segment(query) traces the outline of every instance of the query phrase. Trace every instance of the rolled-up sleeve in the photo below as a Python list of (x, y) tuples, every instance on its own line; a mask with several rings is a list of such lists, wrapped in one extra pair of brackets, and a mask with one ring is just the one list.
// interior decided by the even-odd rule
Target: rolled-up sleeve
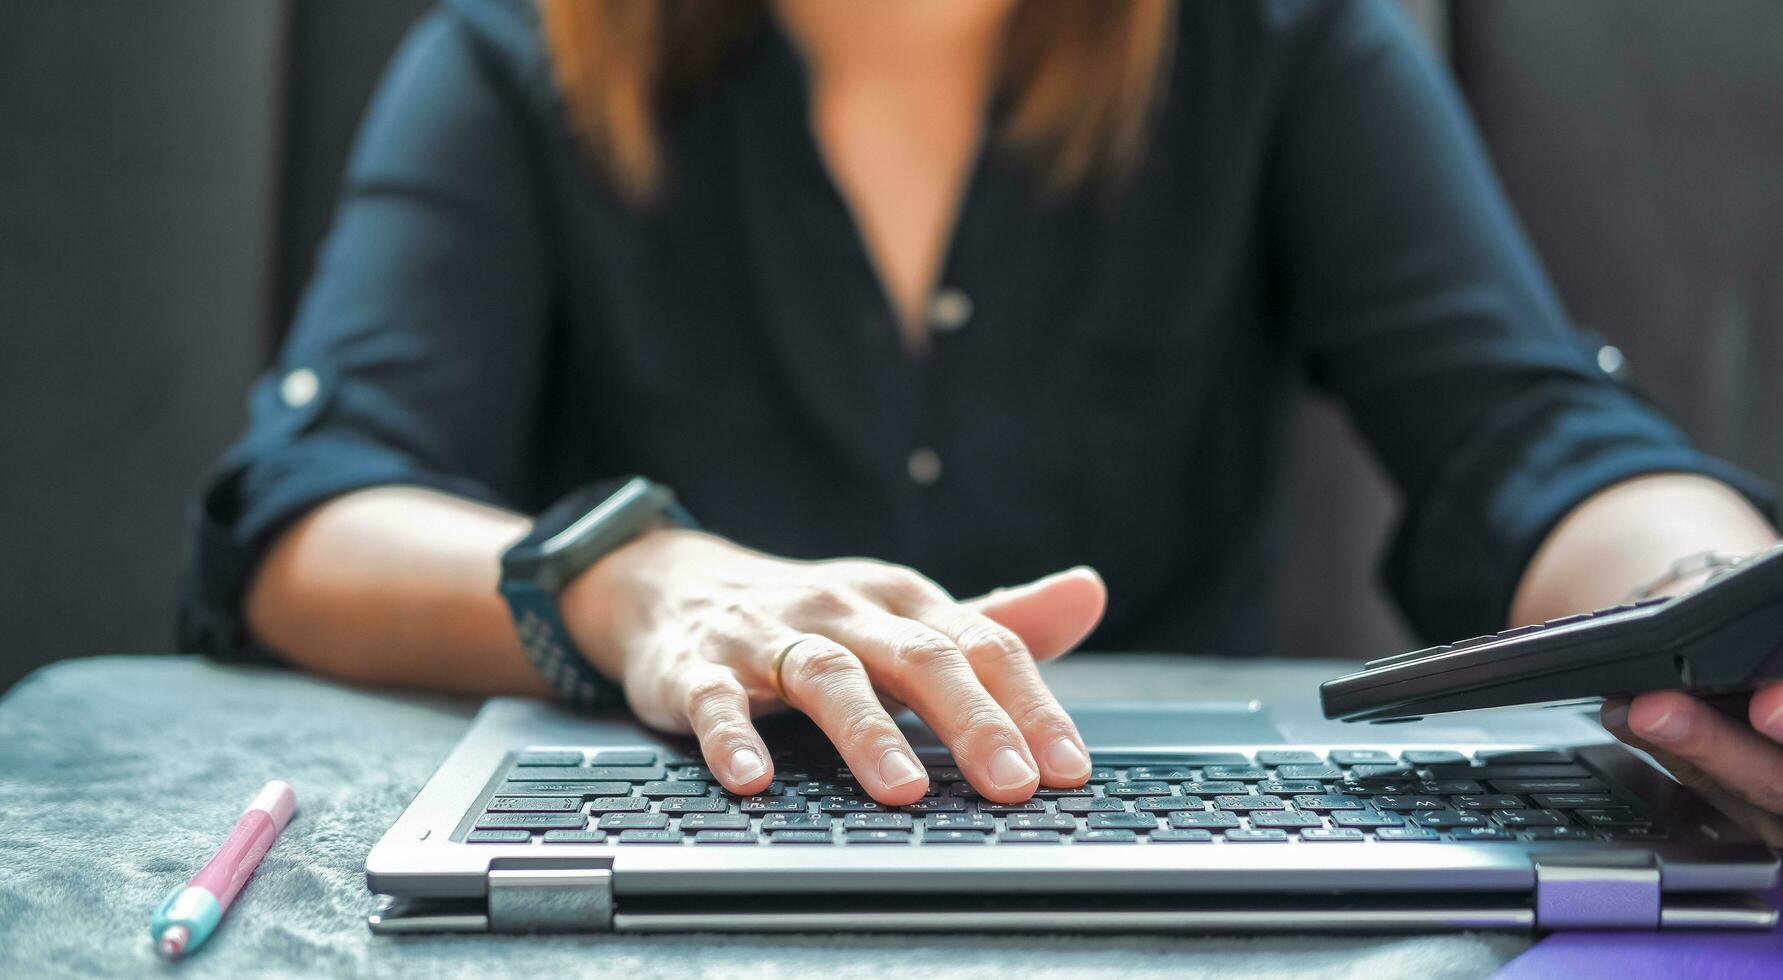
[(1516, 586), (1536, 549), (1565, 514), (1595, 492), (1623, 479), (1650, 472), (1702, 473), (1733, 485), (1769, 512), (1773, 493), (1762, 481), (1694, 449), (1682, 431), (1646, 400), (1597, 366), (1597, 345), (1572, 327), (1501, 194), (1453, 85), (1387, 4), (1369, 1), (1327, 4), (1290, 69), (1271, 169), (1269, 220), (1281, 318), (1314, 383), (1339, 397), (1401, 490), (1406, 507), (1384, 565), (1385, 580), (1413, 626), (1426, 638), (1446, 639), (1503, 629)]
[(262, 658), (241, 621), (242, 598), (263, 552), (282, 529), (323, 500), (377, 484), (423, 486), (490, 503), (505, 504), (523, 491), (547, 340), (548, 272), (522, 113), (480, 60), (467, 31), (447, 14), (435, 14), (419, 24), (399, 53), (374, 99), (350, 161), (342, 202), (288, 340), (274, 368), (257, 381), (250, 395), (248, 429), (200, 489), (178, 621), (181, 647), (225, 659)]

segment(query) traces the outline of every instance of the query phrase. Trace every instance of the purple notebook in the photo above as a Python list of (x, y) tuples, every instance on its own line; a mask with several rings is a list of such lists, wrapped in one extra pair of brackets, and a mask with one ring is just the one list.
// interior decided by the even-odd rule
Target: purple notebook
[[(1556, 977), (1577, 978), (1603, 977), (1618, 980), (1722, 978), (1729, 980), (1755, 980), (1766, 977), (1783, 977), (1783, 928), (1766, 932), (1578, 932), (1558, 933), (1542, 939), (1495, 974), (1495, 980), (1549, 980)], [(1783, 909), (1783, 886), (1765, 896), (1775, 906)]]

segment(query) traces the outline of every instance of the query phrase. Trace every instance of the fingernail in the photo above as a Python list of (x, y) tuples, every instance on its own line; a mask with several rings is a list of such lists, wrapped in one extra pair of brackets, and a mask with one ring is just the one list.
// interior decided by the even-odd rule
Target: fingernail
[(1601, 721), (1604, 727), (1615, 729), (1625, 728), (1629, 709), (1629, 705), (1625, 702), (1605, 706), (1601, 713)]
[(730, 767), (732, 779), (737, 783), (745, 784), (758, 778), (766, 772), (766, 767), (760, 755), (750, 747), (745, 746), (735, 750), (730, 757)]
[(1674, 742), (1686, 737), (1690, 728), (1690, 720), (1683, 711), (1674, 708), (1666, 711), (1650, 722), (1640, 734), (1659, 742)]
[(924, 772), (909, 755), (899, 749), (888, 750), (882, 757), (879, 766), (879, 775), (885, 788), (895, 788), (925, 777)]
[(1759, 729), (1773, 740), (1783, 740), (1783, 705), (1780, 705), (1759, 723)]
[(989, 774), (994, 788), (1005, 789), (1024, 785), (1037, 779), (1038, 773), (1011, 747), (1005, 746), (998, 749), (990, 761)]
[(1047, 763), (1059, 777), (1076, 778), (1087, 774), (1090, 767), (1089, 760), (1081, 748), (1071, 738), (1060, 738), (1052, 744), (1047, 753)]

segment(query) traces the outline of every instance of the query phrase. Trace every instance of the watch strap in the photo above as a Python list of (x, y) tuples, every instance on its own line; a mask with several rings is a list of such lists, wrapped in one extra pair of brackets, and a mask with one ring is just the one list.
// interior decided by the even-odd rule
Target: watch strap
[(624, 705), (624, 696), (621, 687), (597, 671), (574, 645), (557, 605), (557, 597), (534, 583), (522, 579), (502, 582), (501, 591), (508, 605), (522, 647), (529, 660), (557, 697), (569, 703), (591, 709), (604, 710)]

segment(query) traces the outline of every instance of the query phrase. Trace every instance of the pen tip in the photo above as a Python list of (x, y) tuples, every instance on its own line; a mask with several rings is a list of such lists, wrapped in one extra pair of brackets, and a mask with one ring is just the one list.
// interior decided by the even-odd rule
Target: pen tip
[(171, 957), (177, 957), (182, 953), (189, 938), (189, 930), (183, 926), (174, 926), (164, 932), (159, 943), (159, 949), (162, 954)]

